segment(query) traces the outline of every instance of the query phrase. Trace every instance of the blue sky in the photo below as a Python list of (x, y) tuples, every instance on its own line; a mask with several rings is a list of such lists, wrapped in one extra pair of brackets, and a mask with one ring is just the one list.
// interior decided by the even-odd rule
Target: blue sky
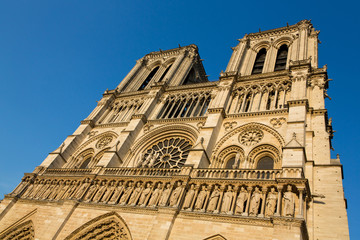
[(69, 135), (73, 133), (79, 124), (92, 110), (106, 88), (114, 89), (133, 66), (137, 59), (150, 52), (194, 43), (198, 45), (201, 57), (210, 80), (216, 80), (221, 70), (224, 70), (231, 55), (231, 49), (245, 33), (255, 32), (284, 26), (288, 23), (293, 24), (303, 19), (311, 19), (316, 29), (320, 30), (319, 67), (328, 64), (329, 78), (335, 79), (330, 83), (329, 94), (332, 100), (327, 100), (326, 105), (333, 120), (333, 127), (336, 131), (333, 143), (335, 149), (332, 153), (333, 157), (339, 152), (344, 168), (344, 181), (345, 195), (348, 200), (348, 211), (351, 235), (353, 239), (360, 238), (360, 211), (357, 201), (360, 197), (360, 192), (357, 184), (360, 170), (360, 162), (358, 158), (359, 113), (356, 109), (359, 88), (357, 42), (360, 36), (356, 28), (359, 24), (359, 4), (355, 1), (276, 1), (148, 1), (94, 1), (88, 0), (66, 1), (10, 1), (0, 0), (0, 92), (1, 96), (0, 139), (1, 160), (0, 177), (0, 195), (8, 193), (16, 186), (25, 172), (30, 172)]

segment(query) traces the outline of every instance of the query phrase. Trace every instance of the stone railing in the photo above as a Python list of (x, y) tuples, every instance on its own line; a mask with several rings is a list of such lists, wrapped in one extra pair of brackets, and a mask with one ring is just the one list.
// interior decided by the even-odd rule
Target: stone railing
[(120, 167), (116, 168), (105, 168), (83, 169), (46, 169), (43, 174), (46, 175), (65, 175), (67, 176), (72, 175), (76, 176), (80, 175), (81, 176), (89, 174), (93, 174), (109, 176), (140, 176), (167, 177), (179, 175), (187, 175), (193, 178), (220, 179), (248, 179), (271, 180), (279, 178), (304, 178), (303, 173), (301, 168), (289, 168), (265, 170), (247, 169), (221, 169), (207, 168), (199, 169), (201, 168), (184, 167), (180, 169), (160, 168), (139, 168)]
[(193, 178), (215, 178), (236, 179), (254, 179), (273, 180), (277, 178), (302, 178), (302, 168), (285, 168), (283, 169), (262, 170), (246, 169), (193, 169), (190, 176)]
[(127, 168), (123, 167), (125, 168), (104, 168), (100, 175), (105, 175), (126, 176), (148, 176), (165, 177), (179, 175), (179, 173), (183, 170), (179, 169), (173, 169), (165, 168), (167, 169), (161, 168)]
[(68, 175), (84, 175), (91, 174), (93, 170), (91, 169), (75, 169), (66, 168), (62, 169), (46, 169), (43, 174), (46, 175)]

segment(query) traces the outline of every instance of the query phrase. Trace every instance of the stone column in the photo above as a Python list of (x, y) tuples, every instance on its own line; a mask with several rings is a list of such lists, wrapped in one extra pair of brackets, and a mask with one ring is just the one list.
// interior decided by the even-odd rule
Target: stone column
[(276, 214), (275, 212), (274, 216), (280, 216), (281, 212), (281, 205), (282, 195), (281, 193), (283, 186), (279, 186), (277, 187), (278, 191), (278, 198), (277, 203)]
[(247, 189), (248, 193), (248, 198), (246, 203), (246, 207), (244, 213), (242, 215), (244, 216), (248, 216), (249, 212), (248, 214), (250, 204), (250, 200), (252, 192), (252, 187), (248, 187)]
[(257, 216), (260, 217), (264, 217), (265, 203), (266, 199), (266, 195), (267, 189), (264, 187), (262, 190), (262, 198), (261, 211), (259, 215)]
[(304, 218), (304, 211), (303, 207), (304, 209), (303, 195), (304, 189), (298, 189), (299, 193), (299, 216), (298, 214), (297, 218)]

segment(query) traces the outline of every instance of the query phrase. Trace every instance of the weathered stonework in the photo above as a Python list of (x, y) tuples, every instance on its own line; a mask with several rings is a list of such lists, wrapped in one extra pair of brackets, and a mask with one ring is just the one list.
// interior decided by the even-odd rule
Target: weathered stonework
[(349, 239), (346, 206), (343, 192), (341, 159), (331, 159), (330, 153), (333, 131), (324, 103), (328, 86), (327, 69), (318, 67), (317, 45), (319, 32), (314, 29), (310, 21), (304, 20), (294, 25), (246, 35), (235, 48), (225, 72), (221, 73), (218, 82), (208, 82), (197, 48), (193, 45), (149, 54), (140, 59), (115, 90), (106, 90), (96, 107), (74, 132), (31, 173), (26, 173), (18, 186), (0, 202), (0, 239), (68, 239), (176, 240), (189, 239), (210, 240), (260, 239), (287, 240), (292, 239), (307, 240)]

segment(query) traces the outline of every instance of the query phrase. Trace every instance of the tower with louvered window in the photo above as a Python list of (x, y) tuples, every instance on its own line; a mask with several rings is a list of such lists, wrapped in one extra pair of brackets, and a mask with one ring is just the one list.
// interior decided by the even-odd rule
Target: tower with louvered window
[(346, 206), (342, 183), (342, 168), (339, 157), (332, 159), (330, 153), (333, 131), (325, 105), (326, 90), (329, 86), (326, 67), (318, 67), (318, 32), (307, 19), (293, 25), (245, 35), (234, 49), (226, 69), (216, 81), (208, 81), (197, 46), (193, 45), (148, 54), (141, 58), (115, 89), (105, 91), (102, 98), (89, 116), (82, 121), (77, 129), (31, 173), (26, 173), (18, 186), (0, 202), (0, 239), (89, 239), (158, 240), (197, 239), (201, 240), (270, 239), (286, 240), (349, 239)]

